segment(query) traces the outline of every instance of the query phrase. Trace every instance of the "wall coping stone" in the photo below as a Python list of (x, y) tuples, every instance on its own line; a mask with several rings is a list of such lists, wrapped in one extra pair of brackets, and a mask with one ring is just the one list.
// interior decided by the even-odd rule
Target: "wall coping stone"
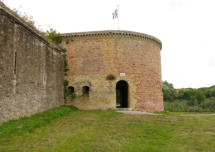
[(0, 12), (0, 15), (4, 15), (7, 16), (12, 19), (15, 23), (20, 25), (24, 27), (24, 28), (30, 32), (39, 39), (43, 42), (49, 47), (53, 49), (57, 52), (63, 55), (66, 54), (61, 50), (63, 49), (61, 49), (55, 45), (51, 43), (45, 38), (37, 31), (35, 30), (26, 23), (10, 12), (4, 8), (0, 5), (0, 11), (2, 11), (3, 13)]
[(157, 38), (153, 36), (146, 34), (137, 32), (121, 30), (106, 30), (104, 31), (94, 31), (82, 32), (66, 33), (62, 33), (61, 36), (63, 38), (76, 38), (80, 39), (88, 37), (88, 38), (91, 37), (114, 37), (123, 38), (121, 37), (131, 38), (146, 39), (151, 40), (158, 44), (161, 49), (162, 47), (162, 42)]

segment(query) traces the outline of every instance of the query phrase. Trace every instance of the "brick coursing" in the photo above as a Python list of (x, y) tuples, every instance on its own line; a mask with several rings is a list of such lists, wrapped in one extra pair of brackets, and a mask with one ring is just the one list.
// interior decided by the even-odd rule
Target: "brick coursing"
[[(62, 34), (63, 43), (62, 44), (67, 50), (68, 69), (69, 67), (67, 78), (69, 81), (69, 85), (74, 87), (78, 98), (69, 101), (69, 103), (82, 109), (114, 109), (116, 106), (116, 83), (121, 80), (127, 81), (129, 86), (129, 108), (138, 110), (151, 111), (163, 111), (163, 102), (161, 82), (161, 60), (160, 51), (162, 47), (161, 41), (152, 36), (140, 33), (127, 31), (98, 31), (94, 32), (88, 32), (70, 33)], [(90, 86), (90, 94), (87, 98), (82, 95), (82, 87), (85, 85)], [(113, 74), (116, 78), (115, 80), (109, 81), (105, 79), (108, 74)], [(127, 76), (120, 76), (120, 73), (125, 73)]]

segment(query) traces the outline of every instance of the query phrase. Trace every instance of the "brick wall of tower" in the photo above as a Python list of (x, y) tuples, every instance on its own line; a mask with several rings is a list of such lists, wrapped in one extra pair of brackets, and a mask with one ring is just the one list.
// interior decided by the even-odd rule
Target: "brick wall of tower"
[[(163, 101), (161, 75), (161, 59), (160, 52), (161, 46), (152, 39), (142, 39), (138, 37), (131, 36), (117, 35), (110, 32), (106, 36), (102, 35), (90, 34), (83, 36), (79, 36), (63, 37), (63, 45), (66, 47), (67, 51), (68, 68), (69, 68), (67, 79), (69, 80), (69, 85), (74, 87), (77, 98), (75, 99), (69, 99), (69, 103), (82, 109), (112, 109), (116, 107), (116, 83), (120, 80), (124, 80), (128, 82), (129, 88), (129, 108), (147, 111), (163, 111)], [(90, 87), (90, 94), (88, 98), (82, 96), (82, 87), (86, 85)], [(114, 80), (106, 80), (106, 75), (112, 74), (117, 78)], [(120, 76), (120, 73), (125, 73), (125, 76)]]

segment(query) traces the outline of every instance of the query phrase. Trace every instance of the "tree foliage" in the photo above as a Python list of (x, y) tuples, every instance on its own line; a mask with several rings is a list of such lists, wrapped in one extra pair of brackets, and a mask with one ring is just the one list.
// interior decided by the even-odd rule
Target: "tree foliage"
[(176, 100), (187, 100), (189, 105), (198, 105), (205, 101), (206, 97), (209, 96), (208, 90), (204, 89), (181, 89), (176, 91), (174, 88), (173, 84), (170, 83), (166, 81), (164, 81), (162, 85), (162, 86), (164, 101), (171, 101), (169, 102)]
[(57, 44), (57, 45), (61, 43), (61, 39), (60, 34), (56, 32), (57, 31), (51, 28), (49, 31), (46, 31), (46, 36), (49, 42)]
[(173, 101), (175, 98), (176, 91), (175, 90), (173, 84), (169, 83), (166, 81), (165, 80), (162, 84), (162, 88), (164, 100), (167, 101)]
[(207, 88), (191, 89), (193, 88), (178, 89), (174, 89), (174, 85), (166, 81), (165, 80), (162, 84), (163, 97), (166, 105), (169, 107), (164, 109), (180, 111), (183, 109), (186, 109), (186, 111), (215, 111), (215, 86), (214, 86)]
[(215, 97), (215, 89), (213, 91), (212, 89), (210, 93), (211, 97)]

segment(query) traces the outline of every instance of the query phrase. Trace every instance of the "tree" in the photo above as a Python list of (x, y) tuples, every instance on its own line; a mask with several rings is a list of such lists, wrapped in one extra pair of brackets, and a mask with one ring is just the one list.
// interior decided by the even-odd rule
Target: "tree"
[(190, 90), (184, 91), (184, 96), (181, 98), (186, 100), (188, 101), (188, 105), (192, 106), (194, 105), (198, 105), (205, 101), (206, 97), (202, 90), (198, 89), (200, 90), (191, 89)]
[(197, 90), (195, 95), (198, 102), (198, 104), (200, 104), (205, 101), (205, 97), (206, 98), (204, 93), (202, 92), (203, 91)]
[(180, 100), (184, 99), (184, 95), (185, 91), (182, 89), (180, 90), (176, 93), (176, 98)]
[(170, 101), (170, 102), (174, 100), (175, 100), (176, 91), (175, 90), (173, 84), (167, 82), (167, 81), (163, 81), (165, 82), (162, 82), (162, 85), (163, 97), (165, 101)]
[(210, 93), (212, 97), (215, 97), (215, 89), (210, 92)]

